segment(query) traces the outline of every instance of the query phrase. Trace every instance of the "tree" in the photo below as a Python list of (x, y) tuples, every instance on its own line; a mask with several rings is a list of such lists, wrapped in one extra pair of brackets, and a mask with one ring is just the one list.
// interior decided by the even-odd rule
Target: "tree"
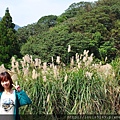
[(38, 23), (46, 26), (51, 27), (55, 26), (57, 18), (57, 16), (55, 15), (47, 15), (49, 16), (45, 16), (39, 19), (38, 22)]
[[(39, 57), (43, 60), (49, 62), (51, 59), (51, 57), (61, 56), (62, 57), (61, 61), (69, 63), (67, 58), (68, 54), (67, 49), (69, 44), (71, 47), (71, 52), (69, 53), (69, 57), (73, 57), (76, 53), (81, 54), (82, 54), (84, 50), (89, 50), (89, 54), (93, 53), (95, 57), (95, 58), (103, 60), (106, 56), (109, 60), (109, 61), (113, 60), (115, 57), (120, 56), (120, 19), (119, 21), (120, 15), (120, 0), (98, 0), (98, 2), (92, 3), (87, 2), (73, 3), (64, 13), (57, 17), (55, 16), (49, 15), (51, 16), (45, 16), (38, 20), (37, 24), (34, 24), (33, 28), (31, 30), (27, 25), (27, 29), (21, 29), (24, 34), (24, 32), (33, 31), (37, 34), (26, 34), (26, 37), (25, 35), (20, 33), (19, 35), (22, 36), (20, 40), (22, 41), (21, 52), (22, 55), (29, 54)], [(25, 38), (25, 42), (24, 39), (22, 39)]]
[(12, 17), (10, 15), (9, 10), (7, 7), (5, 14), (0, 22), (0, 64), (3, 64), (7, 67), (10, 62), (10, 60), (12, 56), (17, 54), (18, 48), (16, 38), (15, 32), (16, 32), (14, 28), (15, 26), (14, 22), (13, 24), (12, 21)]

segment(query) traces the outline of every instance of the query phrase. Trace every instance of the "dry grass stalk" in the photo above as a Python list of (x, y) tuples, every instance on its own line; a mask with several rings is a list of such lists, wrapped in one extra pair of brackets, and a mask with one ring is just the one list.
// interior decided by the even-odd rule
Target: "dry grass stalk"
[(88, 57), (89, 50), (84, 50), (83, 53), (84, 56)]
[(30, 58), (31, 63), (35, 63), (33, 61), (32, 55), (29, 56)]
[(47, 80), (46, 76), (43, 76), (43, 82), (46, 82)]
[(54, 63), (51, 63), (49, 64), (50, 68), (54, 68)]
[(83, 62), (86, 63), (87, 59), (87, 57), (85, 55), (83, 58)]
[(27, 77), (29, 74), (29, 68), (27, 67), (28, 68), (24, 68), (23, 71), (23, 75)]
[(83, 60), (82, 58), (84, 64), (86, 67), (90, 66), (93, 60), (93, 53), (89, 56), (88, 57), (89, 50), (84, 50), (83, 55), (82, 54), (81, 57), (83, 56)]
[(51, 58), (52, 62), (52, 64), (54, 64), (54, 60), (52, 56)]
[(19, 66), (19, 62), (17, 60), (15, 65), (16, 67), (16, 69), (18, 74), (20, 74)]
[(57, 56), (56, 63), (60, 64), (60, 56)]
[(16, 63), (15, 57), (12, 57), (11, 62), (12, 68), (15, 68), (15, 61)]
[(82, 65), (81, 60), (78, 64), (78, 68), (80, 69)]
[(46, 71), (47, 71), (47, 62), (44, 62), (43, 65), (43, 70)]
[(80, 60), (79, 55), (77, 52), (75, 56), (76, 56), (76, 61), (78, 64)]
[(59, 72), (56, 65), (55, 65), (53, 69), (54, 77), (54, 78), (58, 79), (57, 78), (59, 74)]
[(3, 63), (0, 67), (0, 73), (6, 71), (6, 67), (5, 69), (4, 65)]
[(108, 64), (103, 65), (99, 64), (93, 64), (94, 68), (100, 76), (106, 78), (111, 77), (111, 79), (115, 77), (115, 74), (111, 65), (107, 63)]
[(20, 61), (21, 64), (23, 69), (24, 69), (26, 65), (24, 61)]
[(38, 75), (35, 69), (33, 69), (32, 74), (32, 79), (37, 79)]
[(74, 56), (72, 56), (70, 64), (70, 68), (73, 68), (74, 64)]
[(71, 50), (71, 47), (72, 46), (68, 45), (68, 54)]
[(31, 63), (31, 57), (27, 54), (23, 57), (24, 63)]
[(68, 78), (67, 73), (64, 78), (64, 83), (66, 83)]
[(89, 78), (87, 79), (92, 79), (93, 73), (87, 71), (85, 74), (85, 77)]
[(34, 66), (40, 68), (41, 68), (41, 59), (35, 58)]
[(47, 97), (47, 104), (49, 102), (50, 98), (50, 94), (48, 94)]
[(17, 74), (13, 74), (11, 77), (13, 81), (16, 81), (18, 79), (18, 75)]

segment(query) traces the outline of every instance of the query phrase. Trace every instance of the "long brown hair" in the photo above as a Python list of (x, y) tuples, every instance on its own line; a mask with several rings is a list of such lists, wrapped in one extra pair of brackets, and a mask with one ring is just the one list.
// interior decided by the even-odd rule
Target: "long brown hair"
[(4, 91), (4, 87), (1, 85), (1, 81), (4, 81), (9, 80), (10, 82), (10, 89), (12, 89), (13, 85), (12, 86), (13, 82), (12, 79), (9, 73), (7, 72), (4, 72), (0, 73), (0, 92)]

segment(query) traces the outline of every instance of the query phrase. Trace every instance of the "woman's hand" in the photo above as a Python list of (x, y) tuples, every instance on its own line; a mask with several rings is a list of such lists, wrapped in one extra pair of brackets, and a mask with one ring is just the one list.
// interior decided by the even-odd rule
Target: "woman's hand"
[(19, 92), (21, 89), (19, 85), (17, 84), (17, 80), (15, 85), (13, 84), (12, 84), (15, 89)]

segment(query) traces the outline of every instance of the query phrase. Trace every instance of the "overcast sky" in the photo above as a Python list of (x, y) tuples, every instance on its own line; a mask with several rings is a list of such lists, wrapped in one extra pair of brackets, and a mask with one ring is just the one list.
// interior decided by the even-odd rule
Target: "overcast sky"
[(83, 1), (92, 2), (97, 1), (99, 0), (0, 0), (0, 17), (3, 17), (5, 15), (5, 11), (7, 7), (9, 8), (9, 12), (12, 18), (13, 22), (14, 23), (20, 26), (20, 27), (37, 22), (41, 17), (49, 15), (55, 15), (59, 16), (60, 15), (73, 3), (77, 3)]

